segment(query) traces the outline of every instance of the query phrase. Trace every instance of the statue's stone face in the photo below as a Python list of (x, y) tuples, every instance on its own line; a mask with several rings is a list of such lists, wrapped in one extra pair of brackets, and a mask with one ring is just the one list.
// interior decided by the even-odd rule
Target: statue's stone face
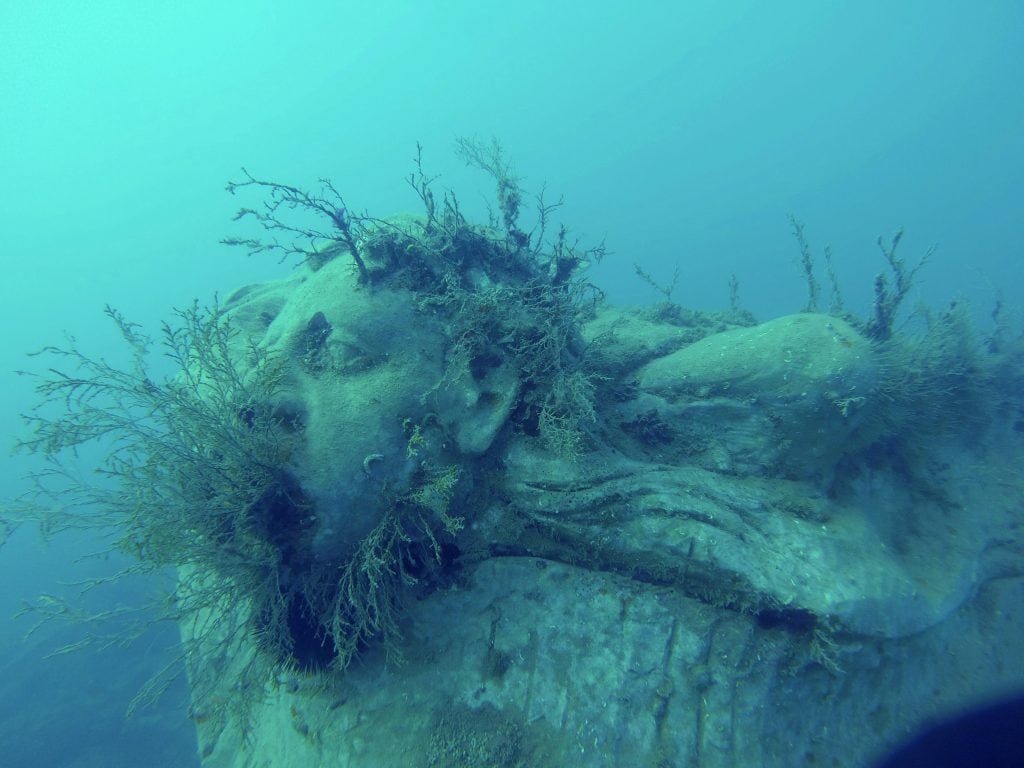
[(244, 335), (286, 360), (286, 374), (275, 411), (296, 442), (290, 472), (294, 475), (311, 509), (314, 556), (324, 560), (342, 560), (373, 528), (392, 503), (414, 488), (425, 465), (437, 469), (487, 449), (510, 411), (518, 386), (510, 366), (501, 366), (477, 381), (464, 363), (453, 364), (443, 316), (417, 304), (415, 294), (406, 290), (360, 285), (350, 263), (337, 258), (315, 272), (303, 269), (284, 281), (240, 290), (227, 305)]

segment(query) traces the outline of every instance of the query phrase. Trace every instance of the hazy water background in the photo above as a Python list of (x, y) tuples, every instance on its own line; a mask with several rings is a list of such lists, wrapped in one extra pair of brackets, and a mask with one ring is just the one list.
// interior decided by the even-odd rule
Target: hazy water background
[[(404, 181), (419, 140), (428, 168), (478, 213), (490, 184), (452, 158), (454, 136), (499, 137), (531, 188), (566, 197), (562, 216), (585, 241), (605, 239), (613, 254), (594, 275), (615, 301), (650, 301), (658, 297), (632, 274), (635, 262), (666, 283), (678, 264), (681, 278), (674, 300), (700, 309), (725, 306), (730, 272), (739, 278), (741, 302), (763, 319), (799, 309), (806, 298), (786, 215), (801, 217), (815, 252), (831, 244), (849, 308), (863, 313), (870, 306), (872, 277), (882, 267), (875, 239), (904, 226), (903, 254), (910, 258), (939, 245), (913, 301), (969, 297), (982, 319), (1000, 292), (1019, 307), (1023, 284), (1021, 232), (1024, 194), (1024, 4), (1016, 0), (801, 2), (444, 2), (149, 2), (6, 0), (0, 6), (0, 373), (4, 397), (0, 429), (11, 443), (32, 400), (29, 382), (10, 373), (29, 364), (23, 353), (71, 334), (100, 354), (118, 341), (100, 310), (108, 302), (152, 329), (176, 307), (288, 269), (218, 245), (239, 202), (222, 191), (243, 165), (259, 176), (304, 186), (330, 176), (352, 206), (382, 215), (415, 208), (416, 199)], [(77, 636), (75, 629), (47, 631), (22, 644), (29, 622), (8, 620), (21, 601), (67, 580), (117, 568), (111, 559), (73, 563), (98, 543), (70, 537), (42, 550), (34, 534), (22, 532), (0, 552), (0, 738), (14, 765), (108, 765), (188, 765), (192, 749), (182, 690), (125, 724), (124, 705), (174, 643), (170, 627), (131, 648), (41, 661), (47, 651)], [(0, 474), (6, 497), (21, 492), (29, 460), (13, 456)], [(117, 599), (129, 599), (145, 586), (131, 585)]]

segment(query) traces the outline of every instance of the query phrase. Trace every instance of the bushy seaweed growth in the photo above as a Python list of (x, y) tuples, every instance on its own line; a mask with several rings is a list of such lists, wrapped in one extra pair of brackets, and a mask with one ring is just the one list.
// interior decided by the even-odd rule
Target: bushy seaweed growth
[[(122, 532), (119, 548), (159, 567), (202, 561), (219, 570), (233, 570), (232, 559), (223, 555), (224, 545), (256, 532), (271, 535), (274, 496), (290, 491), (286, 473), (289, 445), (269, 408), (280, 381), (280, 364), (255, 346), (246, 346), (221, 311), (194, 306), (178, 313), (179, 325), (163, 325), (162, 347), (177, 373), (163, 380), (152, 373), (151, 341), (112, 307), (106, 310), (130, 348), (131, 364), (120, 368), (83, 352), (72, 339), (68, 347), (49, 347), (38, 353), (55, 361), (46, 374), (37, 375), (38, 407), (25, 417), (32, 433), (18, 444), (19, 449), (45, 455), (50, 467), (35, 476), (41, 494), (55, 496), (61, 503), (52, 529), (83, 523), (93, 527), (101, 510), (105, 516), (99, 519)], [(88, 483), (62, 459), (88, 443), (99, 443), (107, 454), (98, 471), (108, 482)], [(69, 500), (68, 492), (83, 494)], [(244, 368), (237, 360), (245, 355)]]
[[(803, 311), (808, 312), (819, 312), (819, 306), (821, 287), (815, 275), (815, 261), (805, 234), (805, 226), (794, 215), (790, 214), (789, 219), (794, 237), (797, 241), (799, 249), (801, 270), (807, 283), (808, 293), (808, 300)], [(837, 275), (834, 268), (831, 246), (826, 245), (823, 251), (823, 255), (826, 272), (829, 280), (831, 293), (829, 311), (833, 315), (844, 316), (843, 298)]]
[(901, 257), (897, 255), (897, 250), (903, 235), (902, 228), (893, 235), (888, 245), (880, 235), (877, 242), (891, 274), (892, 285), (883, 272), (876, 275), (874, 287), (875, 295), (873, 317), (866, 322), (864, 330), (869, 338), (880, 341), (885, 341), (891, 337), (894, 329), (894, 323), (898, 310), (912, 287), (915, 277), (931, 256), (934, 250), (930, 248), (920, 260), (912, 267)]
[(510, 164), (504, 156), (502, 149), (496, 139), (486, 145), (478, 141), (460, 137), (456, 142), (458, 156), (469, 165), (487, 172), (496, 181), (496, 198), (501, 212), (502, 224), (510, 245), (514, 250), (527, 249), (530, 245), (530, 236), (519, 228), (518, 223), (523, 197), (523, 192)]
[[(537, 226), (529, 235), (518, 227), (524, 193), (496, 141), (486, 144), (462, 138), (457, 143), (458, 155), (470, 165), (486, 171), (494, 179), (504, 235), (501, 245), (503, 263), (520, 261), (527, 267), (519, 280), (485, 281), (457, 279), (449, 272), (445, 290), (427, 301), (451, 309), (451, 357), (464, 357), (477, 378), (486, 375), (488, 367), (510, 360), (517, 368), (524, 385), (518, 412), (520, 423), (537, 433), (549, 448), (566, 458), (575, 458), (583, 449), (586, 426), (595, 420), (593, 379), (584, 366), (585, 347), (579, 329), (581, 321), (591, 313), (601, 294), (576, 273), (591, 260), (600, 260), (606, 254), (603, 244), (585, 251), (569, 241), (567, 228), (561, 226), (551, 244), (544, 241), (552, 213), (560, 204), (546, 205), (541, 194), (536, 200)], [(492, 220), (490, 230), (499, 224)]]
[[(266, 625), (276, 624), (274, 635), (287, 652), (290, 640), (283, 628), (290, 594), (282, 576), (302, 547), (304, 502), (287, 470), (290, 445), (270, 406), (280, 384), (280, 362), (243, 340), (221, 310), (192, 306), (162, 328), (162, 348), (176, 372), (172, 377), (157, 377), (150, 352), (151, 340), (113, 308), (105, 310), (129, 346), (130, 364), (119, 367), (83, 352), (73, 340), (66, 347), (49, 347), (39, 353), (53, 361), (47, 372), (37, 376), (38, 407), (26, 417), (32, 431), (17, 447), (46, 456), (47, 468), (35, 474), (41, 522), (49, 533), (76, 527), (100, 529), (114, 535), (117, 548), (135, 558), (136, 571), (156, 571), (173, 566), (183, 570), (174, 597), (162, 604), (169, 618), (185, 621), (216, 605), (236, 615), (270, 617)], [(195, 641), (229, 657), (256, 628), (252, 620), (227, 619), (209, 624)], [(73, 455), (90, 445), (106, 453), (93, 476), (82, 472)]]
[[(291, 256), (300, 256), (311, 269), (317, 269), (344, 250), (348, 251), (364, 282), (370, 278), (356, 238), (363, 228), (364, 217), (352, 215), (341, 196), (329, 180), (321, 179), (319, 192), (310, 192), (288, 185), (257, 179), (243, 168), (244, 180), (226, 184), (227, 191), (232, 194), (245, 187), (254, 187), (266, 189), (268, 197), (260, 208), (241, 208), (235, 215), (235, 221), (252, 217), (272, 236), (270, 240), (229, 237), (222, 240), (225, 245), (246, 247), (251, 255), (264, 252), (278, 253), (283, 261)], [(288, 210), (300, 215), (313, 214), (301, 221), (289, 221)], [(278, 234), (292, 238), (291, 242), (280, 242)], [(326, 223), (327, 229), (320, 229)]]
[[(389, 511), (345, 563), (319, 562), (311, 555), (314, 512), (290, 470), (292, 433), (278, 417), (273, 404), (280, 390), (283, 362), (242, 338), (223, 311), (192, 306), (162, 330), (162, 348), (176, 374), (162, 379), (155, 374), (150, 340), (113, 308), (106, 309), (130, 349), (130, 362), (121, 368), (86, 353), (74, 342), (40, 352), (54, 363), (38, 380), (39, 406), (26, 417), (33, 431), (18, 447), (45, 456), (48, 467), (36, 474), (38, 519), (49, 534), (72, 528), (90, 528), (113, 534), (117, 548), (133, 557), (135, 564), (120, 575), (178, 569), (174, 592), (156, 606), (159, 619), (179, 621), (187, 628), (185, 654), (203, 658), (190, 666), (194, 710), (205, 720), (245, 722), (246, 712), (278, 670), (342, 670), (367, 643), (381, 638), (390, 652), (397, 648), (400, 594), (424, 572), (424, 562), (441, 560), (439, 535), (455, 535), (463, 521), (448, 512), (458, 480), (458, 467), (426, 468), (411, 492), (391, 500)], [(89, 642), (104, 645), (130, 643), (153, 620), (151, 611), (124, 609), (92, 615), (72, 603), (47, 596), (33, 610), (40, 621), (59, 618), (106, 627), (105, 634), (92, 634)], [(92, 445), (105, 453), (95, 477), (81, 471), (74, 455)], [(167, 687), (175, 663), (160, 671), (138, 698), (149, 701)]]
[(808, 312), (818, 312), (819, 305), (820, 285), (815, 275), (814, 264), (814, 259), (804, 232), (804, 225), (794, 215), (790, 214), (789, 219), (793, 233), (799, 247), (801, 269), (807, 282), (808, 294), (808, 299), (803, 311)]
[[(82, 526), (112, 532), (118, 548), (136, 559), (138, 572), (177, 568), (177, 587), (163, 606), (165, 617), (181, 622), (190, 641), (184, 652), (203, 660), (191, 666), (194, 705), (204, 719), (238, 717), (282, 668), (318, 673), (343, 669), (359, 652), (377, 640), (397, 654), (401, 603), (411, 584), (441, 567), (445, 542), (458, 533), (463, 521), (451, 511), (464, 464), (455, 454), (415, 456), (424, 447), (422, 425), (408, 424), (409, 456), (419, 467), (401, 491), (381, 487), (381, 520), (342, 560), (319, 557), (315, 545), (319, 511), (304, 491), (297, 456), (300, 433), (287, 406), (294, 367), (308, 366), (309, 349), (288, 360), (242, 335), (229, 310), (193, 305), (165, 324), (157, 344), (115, 310), (106, 310), (125, 343), (129, 361), (121, 367), (83, 351), (75, 341), (42, 350), (48, 369), (37, 377), (38, 407), (26, 417), (32, 431), (18, 447), (47, 458), (47, 467), (36, 475), (38, 517), (49, 532)], [(410, 303), (435, 317), (447, 338), (447, 375), (484, 379), (498, 366), (513, 370), (520, 401), (510, 410), (522, 428), (534, 431), (560, 454), (575, 456), (582, 450), (585, 425), (595, 418), (591, 377), (585, 369), (579, 323), (597, 295), (576, 272), (604, 249), (580, 250), (562, 227), (549, 244), (542, 241), (552, 207), (538, 201), (538, 227), (527, 235), (517, 225), (522, 191), (496, 146), (461, 142), (464, 158), (494, 175), (503, 214), (497, 225), (470, 225), (450, 191), (437, 200), (418, 153), (409, 181), (424, 205), (424, 216), (383, 219), (352, 215), (330, 181), (315, 193), (246, 175), (228, 190), (261, 189), (270, 197), (262, 207), (241, 209), (238, 218), (254, 218), (271, 239), (231, 239), (253, 251), (301, 256), (312, 271), (347, 253), (356, 271), (359, 291), (408, 290)], [(102, 456), (97, 475), (79, 471), (79, 458), (96, 448)], [(48, 603), (42, 613), (79, 617), (73, 606)]]
[(920, 327), (896, 334), (876, 344), (882, 375), (880, 390), (886, 401), (882, 412), (889, 422), (888, 433), (901, 435), (916, 442), (924, 443), (943, 434), (971, 435), (986, 427), (994, 414), (992, 366), (994, 359), (985, 352), (973, 327), (967, 305), (963, 302), (952, 302), (940, 312), (919, 311)]
[[(894, 333), (897, 315), (913, 285), (919, 271), (927, 263), (934, 251), (932, 246), (912, 267), (897, 252), (904, 233), (900, 228), (887, 243), (881, 236), (876, 240), (889, 272), (878, 272), (874, 282), (874, 300), (871, 317), (861, 318), (845, 311), (842, 293), (834, 266), (831, 248), (827, 246), (823, 250), (826, 273), (831, 287), (830, 314), (842, 317), (863, 333), (867, 338), (881, 342), (888, 340)], [(821, 287), (815, 275), (815, 261), (805, 234), (805, 225), (791, 214), (788, 218), (800, 252), (800, 267), (807, 283), (808, 299), (803, 312), (819, 312)]]
[[(879, 236), (877, 243), (886, 267), (874, 280), (874, 299), (870, 316), (861, 317), (845, 312), (829, 249), (825, 248), (825, 262), (833, 294), (830, 313), (842, 317), (871, 342), (878, 375), (876, 386), (868, 396), (873, 415), (867, 432), (874, 432), (876, 439), (867, 449), (871, 462), (887, 461), (900, 464), (906, 470), (927, 465), (927, 457), (949, 437), (969, 442), (983, 435), (1001, 410), (1012, 418), (1017, 409), (1004, 384), (1014, 380), (1015, 365), (1005, 353), (1008, 349), (995, 339), (1007, 340), (1013, 336), (997, 330), (984, 346), (973, 324), (966, 301), (954, 301), (938, 311), (922, 307), (899, 318), (921, 269), (927, 264), (934, 251), (934, 246), (912, 264), (899, 254), (904, 231), (898, 230), (889, 240)], [(800, 248), (802, 269), (808, 282), (809, 299), (804, 311), (817, 311), (820, 287), (814, 276), (814, 261), (801, 223), (791, 216), (792, 230)]]
[[(603, 244), (584, 250), (563, 225), (548, 239), (553, 213), (561, 203), (546, 204), (542, 194), (535, 199), (536, 224), (528, 233), (520, 225), (525, 194), (499, 144), (459, 138), (456, 149), (459, 158), (493, 177), (500, 216), (493, 216), (487, 225), (470, 224), (450, 190), (438, 196), (433, 187), (437, 178), (426, 173), (419, 145), (408, 183), (422, 203), (423, 215), (388, 218), (351, 215), (330, 181), (321, 181), (325, 194), (308, 193), (294, 187), (254, 179), (247, 172), (245, 181), (228, 185), (233, 192), (250, 185), (270, 190), (270, 200), (263, 209), (242, 208), (237, 218), (254, 217), (272, 236), (282, 231), (298, 236), (298, 242), (284, 246), (276, 240), (233, 239), (226, 242), (247, 245), (251, 252), (268, 251), (302, 255), (313, 268), (345, 251), (359, 255), (356, 268), (368, 289), (384, 285), (413, 291), (418, 304), (448, 317), (450, 371), (466, 364), (478, 379), (499, 365), (511, 363), (518, 369), (523, 386), (518, 419), (556, 451), (573, 457), (581, 451), (586, 425), (594, 419), (592, 377), (585, 371), (580, 323), (601, 296), (595, 287), (580, 276), (585, 266), (607, 254)], [(321, 228), (290, 223), (279, 218), (283, 206), (323, 222)], [(336, 221), (338, 208), (346, 212), (344, 233)]]

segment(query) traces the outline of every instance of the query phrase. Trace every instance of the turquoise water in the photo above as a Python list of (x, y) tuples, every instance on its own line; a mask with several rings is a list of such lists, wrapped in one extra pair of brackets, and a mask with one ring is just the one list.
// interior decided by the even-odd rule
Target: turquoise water
[[(1024, 8), (1017, 2), (687, 3), (517, 2), (240, 3), (33, 2), (10, 0), (0, 7), (0, 239), (3, 392), (0, 428), (12, 443), (32, 402), (29, 382), (10, 373), (27, 365), (24, 353), (71, 334), (101, 344), (117, 342), (101, 312), (106, 302), (151, 328), (174, 308), (289, 269), (221, 246), (238, 202), (222, 189), (244, 166), (260, 176), (307, 186), (329, 176), (354, 208), (385, 214), (418, 207), (406, 182), (418, 140), (429, 171), (459, 192), (469, 211), (482, 216), (489, 183), (453, 158), (456, 135), (498, 136), (528, 185), (565, 198), (564, 218), (590, 242), (604, 238), (613, 254), (594, 270), (594, 278), (616, 302), (649, 302), (660, 297), (633, 274), (635, 262), (664, 283), (680, 268), (674, 301), (704, 310), (728, 304), (730, 274), (737, 275), (741, 303), (762, 319), (800, 309), (807, 300), (786, 215), (797, 214), (816, 253), (830, 245), (849, 308), (864, 316), (872, 303), (872, 278), (882, 265), (875, 239), (904, 227), (903, 253), (910, 259), (938, 246), (910, 303), (966, 296), (983, 319), (1000, 296), (1017, 306), (1024, 286), (1019, 224), (1024, 195), (1024, 92)], [(48, 629), (21, 643), (32, 619), (5, 620), (0, 635), (3, 646), (2, 739), (21, 764), (46, 766), (133, 765), (155, 743), (168, 754), (166, 765), (195, 764), (182, 689), (124, 725), (124, 707), (173, 646), (172, 628), (126, 649), (43, 660), (70, 636)], [(102, 545), (67, 536), (49, 550), (24, 531), (0, 552), (3, 616), (40, 592), (58, 592), (60, 583), (117, 570), (110, 560), (68, 564)], [(29, 460), (18, 455), (3, 465), (5, 497), (21, 493)]]

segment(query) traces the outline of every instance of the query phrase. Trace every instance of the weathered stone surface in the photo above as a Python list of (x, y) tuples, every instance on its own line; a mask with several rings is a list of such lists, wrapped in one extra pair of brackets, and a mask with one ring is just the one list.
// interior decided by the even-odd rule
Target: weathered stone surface
[[(239, 342), (258, 344), (286, 362), (278, 413), (292, 429), (297, 447), (291, 469), (318, 514), (315, 547), (319, 557), (339, 560), (378, 523), (384, 511), (381, 489), (386, 486), (392, 499), (409, 490), (413, 474), (426, 461), (441, 465), (457, 462), (460, 456), (481, 454), (488, 448), (507, 419), (520, 385), (511, 366), (498, 366), (477, 381), (463, 366), (453, 370), (445, 357), (446, 341), (440, 322), (433, 314), (419, 310), (409, 291), (359, 285), (357, 274), (347, 260), (333, 259), (315, 271), (299, 269), (287, 280), (237, 291), (224, 306), (241, 331)], [(422, 429), (415, 456), (409, 453), (409, 440), (414, 428)], [(439, 432), (453, 436), (455, 444), (447, 447)]]
[[(598, 768), (617, 766), (788, 766), (800, 763), (862, 766), (926, 712), (953, 705), (964, 692), (965, 676), (971, 685), (1006, 686), (1021, 682), (1024, 670), (1007, 670), (998, 659), (1012, 658), (1024, 620), (1012, 607), (1024, 598), (1024, 581), (1018, 578), (985, 583), (977, 601), (963, 605), (946, 622), (897, 642), (880, 643), (848, 638), (833, 648), (821, 645), (832, 641), (781, 623), (774, 627), (745, 615), (613, 574), (528, 558), (492, 558), (473, 569), (460, 584), (414, 605), (409, 615), (406, 661), (390, 667), (373, 651), (332, 688), (303, 689), (301, 680), (282, 680), (258, 709), (248, 745), (234, 728), (216, 735), (199, 728), (207, 767), (410, 766), (567, 765)], [(925, 663), (953, 650), (957, 664)], [(827, 667), (820, 662), (828, 653), (837, 654)]]
[(551, 455), (536, 437), (499, 434), (458, 542), (461, 553), (447, 581), (412, 593), (403, 624), (403, 664), (388, 664), (381, 648), (369, 648), (341, 677), (283, 677), (255, 702), (251, 721), (198, 725), (208, 768), (342, 766), (721, 766), (864, 765), (923, 719), (977, 695), (1024, 683), (1024, 614), (1014, 608), (1024, 600), (1024, 546), (1021, 534), (1021, 436), (1007, 430), (964, 446), (952, 435), (912, 466), (870, 447), (877, 364), (869, 344), (836, 318), (801, 315), (707, 337), (652, 361), (619, 325), (619, 350), (607, 379), (590, 450), (573, 462)]
[(872, 385), (873, 360), (870, 343), (840, 318), (812, 313), (783, 316), (750, 328), (741, 328), (714, 334), (649, 363), (640, 371), (640, 384), (646, 390), (673, 400), (687, 396), (704, 398), (724, 395), (730, 397), (787, 400), (827, 395), (835, 399), (854, 395)]
[(639, 387), (644, 396), (623, 417), (656, 411), (682, 431), (677, 446), (685, 457), (713, 469), (742, 474), (764, 474), (827, 481), (838, 459), (873, 438), (879, 406), (878, 363), (870, 343), (840, 318), (806, 313), (782, 317), (753, 327), (732, 330), (710, 336), (647, 364), (638, 373)]
[(710, 335), (740, 327), (752, 326), (756, 323), (750, 314), (740, 312), (718, 313), (700, 313), (673, 305), (660, 307), (605, 307), (584, 329), (585, 337), (591, 346), (587, 354), (595, 357), (601, 370), (611, 376), (622, 376), (637, 370), (653, 360), (667, 356)]

